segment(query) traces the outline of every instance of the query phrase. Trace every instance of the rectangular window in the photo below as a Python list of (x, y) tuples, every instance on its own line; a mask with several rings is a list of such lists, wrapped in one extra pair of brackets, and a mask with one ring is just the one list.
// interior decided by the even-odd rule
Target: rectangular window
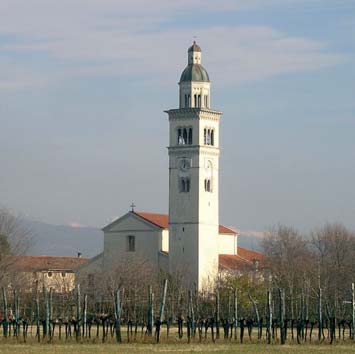
[(128, 252), (135, 252), (135, 236), (129, 235), (127, 238), (127, 242), (128, 246), (127, 248)]

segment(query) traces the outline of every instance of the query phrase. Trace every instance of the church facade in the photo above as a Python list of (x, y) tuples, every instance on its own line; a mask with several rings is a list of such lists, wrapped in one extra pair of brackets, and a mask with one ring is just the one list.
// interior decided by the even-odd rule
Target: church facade
[(201, 49), (195, 42), (188, 50), (188, 63), (181, 76), (179, 84), (179, 108), (167, 110), (169, 121), (169, 215), (131, 211), (104, 227), (104, 252), (88, 262), (88, 267), (98, 267), (109, 268), (117, 261), (127, 259), (144, 258), (157, 267), (172, 273), (183, 272), (187, 284), (191, 285), (195, 282), (200, 290), (206, 285), (212, 283), (221, 268), (228, 268), (232, 263), (249, 262), (253, 261), (242, 257), (237, 253), (250, 254), (237, 247), (238, 231), (219, 224), (219, 166), (220, 146), (219, 135), (220, 121), (222, 113), (211, 108), (211, 87), (209, 75), (201, 63)]

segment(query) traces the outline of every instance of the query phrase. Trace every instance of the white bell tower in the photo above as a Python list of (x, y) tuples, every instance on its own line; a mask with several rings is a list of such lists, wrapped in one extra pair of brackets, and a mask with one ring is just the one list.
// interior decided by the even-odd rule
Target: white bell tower
[(210, 109), (211, 96), (209, 75), (201, 64), (201, 49), (195, 42), (188, 50), (188, 64), (181, 76), (179, 84), (179, 108), (168, 110), (170, 128), (169, 157), (169, 264), (171, 273), (180, 272), (189, 286), (196, 284), (199, 290), (213, 282), (218, 271), (219, 204), (219, 124), (222, 113)]

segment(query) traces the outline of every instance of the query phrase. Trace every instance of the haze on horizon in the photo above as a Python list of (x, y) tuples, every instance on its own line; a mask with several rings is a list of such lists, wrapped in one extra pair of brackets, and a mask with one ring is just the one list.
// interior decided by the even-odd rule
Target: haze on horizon
[(355, 2), (346, 0), (254, 0), (188, 1), (156, 0), (148, 6), (144, 0), (119, 1), (107, 0), (75, 1), (21, 0), (2, 0), (0, 6), (0, 205), (45, 223), (83, 225), (99, 227), (128, 211), (132, 200), (140, 211), (168, 212), (168, 121), (164, 110), (178, 106), (178, 81), (187, 59), (187, 49), (195, 37), (202, 49), (202, 63), (209, 73), (212, 84), (211, 107), (224, 111), (221, 124), (220, 222), (244, 230), (262, 230), (279, 222), (308, 230), (334, 220), (355, 229), (355, 41)]

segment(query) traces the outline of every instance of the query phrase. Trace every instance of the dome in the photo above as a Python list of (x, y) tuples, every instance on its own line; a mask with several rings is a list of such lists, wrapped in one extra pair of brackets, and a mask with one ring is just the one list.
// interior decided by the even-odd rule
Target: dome
[(188, 52), (192, 52), (190, 51), (197, 52), (201, 52), (201, 48), (197, 45), (195, 41), (194, 41), (192, 46), (188, 49)]
[(181, 75), (180, 82), (200, 81), (201, 82), (209, 82), (209, 76), (207, 72), (203, 67), (201, 64), (189, 64), (184, 70)]

